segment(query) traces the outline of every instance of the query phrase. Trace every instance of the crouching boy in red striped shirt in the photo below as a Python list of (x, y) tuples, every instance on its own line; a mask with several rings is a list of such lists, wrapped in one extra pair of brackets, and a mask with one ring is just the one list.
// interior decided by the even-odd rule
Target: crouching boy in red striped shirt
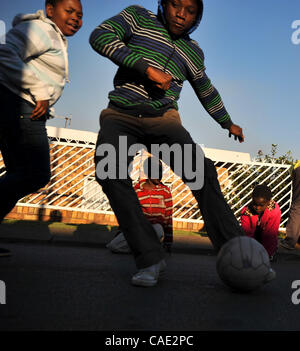
[[(136, 192), (144, 214), (151, 224), (156, 232), (159, 239), (167, 251), (170, 251), (173, 240), (173, 220), (172, 222), (173, 206), (172, 195), (168, 186), (164, 185), (161, 181), (163, 173), (163, 167), (161, 161), (157, 160), (152, 157), (148, 157), (143, 164), (143, 169), (146, 179), (140, 179), (134, 188)], [(119, 253), (129, 253), (130, 249), (123, 234), (120, 230), (116, 236), (107, 246), (112, 252)], [(158, 167), (158, 174), (153, 177), (151, 175), (151, 170), (156, 168), (151, 166), (154, 162)]]

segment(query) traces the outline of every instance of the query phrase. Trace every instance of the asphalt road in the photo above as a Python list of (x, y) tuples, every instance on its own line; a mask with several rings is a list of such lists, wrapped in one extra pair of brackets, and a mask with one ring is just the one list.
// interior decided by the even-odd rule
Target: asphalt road
[(292, 282), (300, 279), (300, 255), (281, 254), (273, 267), (277, 274), (277, 279), (261, 289), (250, 294), (242, 294), (234, 293), (221, 282), (216, 272), (215, 265), (216, 257), (212, 250), (195, 250), (177, 249), (172, 255), (167, 257), (167, 272), (155, 288), (140, 288), (131, 286), (130, 279), (136, 269), (132, 257), (127, 254), (111, 254), (103, 245), (91, 246), (73, 246), (69, 244), (29, 243), (16, 243), (1, 243), (1, 247), (9, 248), (14, 254), (9, 258), (0, 258), (0, 279), (6, 283), (6, 304), (0, 305), (0, 330), (51, 330), (132, 331), (137, 330), (150, 331), (203, 331), (254, 330), (275, 331), (300, 330), (300, 304), (294, 304), (291, 297), (296, 291), (292, 289)]

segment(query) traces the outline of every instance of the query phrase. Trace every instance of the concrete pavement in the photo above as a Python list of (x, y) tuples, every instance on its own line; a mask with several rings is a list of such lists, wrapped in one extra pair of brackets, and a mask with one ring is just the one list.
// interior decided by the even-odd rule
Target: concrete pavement
[[(251, 294), (235, 294), (221, 282), (216, 272), (215, 265), (216, 257), (208, 239), (195, 236), (176, 238), (172, 255), (167, 256), (167, 271), (155, 288), (139, 288), (131, 286), (130, 277), (136, 271), (132, 255), (122, 254), (113, 254), (104, 247), (112, 234), (105, 230), (101, 234), (89, 230), (89, 235), (83, 243), (85, 229), (81, 227), (81, 232), (74, 236), (75, 240), (70, 240), (70, 233), (65, 233), (66, 239), (54, 237), (51, 229), (48, 233), (40, 231), (41, 236), (38, 240), (30, 227), (21, 229), (16, 223), (15, 227), (2, 228), (1, 232), (0, 246), (9, 248), (13, 254), (11, 258), (0, 258), (0, 279), (6, 283), (6, 305), (0, 305), (0, 330), (84, 330), (107, 331), (125, 331), (129, 334), (133, 331), (186, 331), (262, 330), (273, 331), (300, 330), (300, 304), (297, 304), (299, 293), (292, 286), (293, 281), (300, 280), (299, 265), (300, 259), (299, 250), (292, 253), (281, 252), (278, 261), (272, 265), (277, 273), (277, 279)], [(22, 239), (18, 233), (19, 229), (24, 234)]]

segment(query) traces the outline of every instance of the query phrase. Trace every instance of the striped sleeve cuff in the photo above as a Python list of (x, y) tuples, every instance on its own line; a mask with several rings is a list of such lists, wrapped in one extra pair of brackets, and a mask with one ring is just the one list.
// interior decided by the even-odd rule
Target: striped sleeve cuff
[(137, 71), (142, 75), (145, 75), (146, 73), (146, 71), (149, 66), (149, 64), (142, 58), (139, 59), (134, 63), (133, 68)]
[(228, 129), (229, 131), (229, 129), (233, 124), (232, 120), (230, 119), (226, 121), (221, 123), (220, 124), (223, 129)]

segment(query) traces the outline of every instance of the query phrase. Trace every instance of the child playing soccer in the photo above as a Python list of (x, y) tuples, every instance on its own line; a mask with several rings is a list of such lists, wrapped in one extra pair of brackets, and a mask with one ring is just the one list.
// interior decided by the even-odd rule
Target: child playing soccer
[[(50, 167), (49, 148), (46, 127), (46, 121), (49, 115), (49, 110), (61, 96), (65, 83), (68, 79), (67, 37), (72, 36), (78, 32), (82, 25), (82, 8), (80, 0), (45, 0), (46, 16), (41, 9), (34, 14), (18, 15), (13, 19), (13, 28), (6, 34), (6, 44), (0, 45), (0, 148), (7, 172), (0, 179), (0, 224), (3, 219), (13, 208), (18, 200), (46, 185), (50, 179)], [(5, 249), (0, 249), (0, 256), (10, 255), (9, 251)]]
[[(117, 160), (113, 163), (119, 175), (125, 167), (119, 159), (120, 137), (126, 137), (128, 149), (132, 146), (142, 143), (148, 147), (155, 145), (179, 146), (180, 150), (185, 150), (187, 145), (191, 147), (189, 153), (181, 152), (173, 154), (168, 163), (176, 174), (180, 175), (185, 183), (188, 183), (199, 205), (210, 238), (217, 251), (228, 239), (244, 234), (233, 213), (223, 197), (217, 178), (216, 170), (212, 161), (207, 158), (202, 159), (202, 166), (195, 171), (196, 176), (203, 174), (204, 185), (191, 188), (191, 184), (197, 182), (185, 172), (194, 168), (203, 153), (199, 145), (195, 143), (181, 123), (177, 104), (184, 81), (189, 81), (201, 103), (212, 118), (231, 135), (243, 143), (244, 137), (241, 127), (233, 123), (223, 104), (221, 97), (205, 73), (204, 55), (197, 43), (188, 36), (199, 26), (203, 12), (203, 4), (201, 0), (159, 0), (157, 15), (141, 6), (130, 6), (117, 15), (105, 21), (94, 30), (90, 37), (90, 43), (93, 49), (119, 66), (114, 81), (114, 90), (109, 93), (109, 105), (100, 115), (100, 130), (97, 142), (95, 159), (96, 169), (96, 178), (108, 198), (134, 257), (138, 272), (134, 274), (131, 281), (134, 286), (153, 286), (157, 284), (160, 271), (165, 268), (164, 254), (154, 229), (149, 221), (145, 217), (129, 176), (105, 177), (99, 168), (105, 156), (102, 152), (102, 145), (111, 145), (116, 151)], [(128, 155), (127, 164), (131, 163), (133, 157)], [(174, 167), (175, 163), (182, 164), (181, 169)]]

